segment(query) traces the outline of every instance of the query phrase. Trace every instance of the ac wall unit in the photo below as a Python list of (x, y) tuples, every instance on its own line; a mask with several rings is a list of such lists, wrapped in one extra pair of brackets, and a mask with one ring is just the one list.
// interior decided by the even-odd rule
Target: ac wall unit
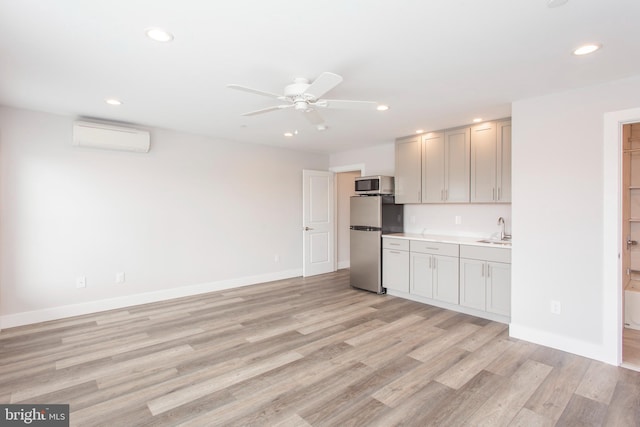
[(75, 146), (137, 152), (148, 152), (150, 148), (150, 136), (149, 132), (132, 128), (82, 121), (75, 121), (73, 128), (73, 145)]

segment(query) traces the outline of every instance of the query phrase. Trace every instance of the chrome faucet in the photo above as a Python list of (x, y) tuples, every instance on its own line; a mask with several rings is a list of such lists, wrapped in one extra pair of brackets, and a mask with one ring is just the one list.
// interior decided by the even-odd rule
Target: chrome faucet
[(511, 239), (511, 235), (506, 234), (505, 231), (505, 221), (503, 217), (499, 217), (498, 220), (497, 224), (502, 226), (501, 230), (500, 239), (501, 240), (507, 240)]

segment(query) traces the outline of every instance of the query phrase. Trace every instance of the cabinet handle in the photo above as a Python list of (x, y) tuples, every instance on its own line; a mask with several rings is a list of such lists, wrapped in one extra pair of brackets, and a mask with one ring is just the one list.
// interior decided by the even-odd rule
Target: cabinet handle
[(498, 191), (497, 201), (500, 201), (501, 199), (501, 189), (499, 186)]
[(444, 189), (441, 189), (441, 200), (444, 201)]
[(400, 244), (398, 243), (389, 243), (389, 245), (396, 246), (400, 246)]
[(491, 276), (491, 268), (488, 264), (487, 269), (487, 278), (490, 278)]
[(492, 200), (494, 201), (496, 200), (495, 195), (495, 188), (492, 188)]
[(427, 247), (424, 249), (433, 250), (439, 250), (439, 248), (433, 247)]
[(447, 201), (448, 199), (448, 189), (445, 189), (445, 199), (443, 200)]
[(396, 254), (402, 254), (400, 252), (396, 251), (389, 251), (389, 253)]
[(481, 277), (484, 277), (485, 274), (484, 269), (485, 271), (485, 266), (486, 265), (482, 264)]

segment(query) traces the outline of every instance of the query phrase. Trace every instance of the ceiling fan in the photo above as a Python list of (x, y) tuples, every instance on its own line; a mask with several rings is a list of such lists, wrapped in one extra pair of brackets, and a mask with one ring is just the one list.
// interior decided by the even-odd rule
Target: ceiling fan
[(283, 95), (251, 88), (235, 84), (226, 85), (230, 88), (273, 98), (285, 102), (283, 104), (245, 113), (242, 116), (250, 116), (288, 108), (292, 108), (303, 113), (304, 117), (312, 124), (317, 126), (319, 130), (325, 130), (324, 120), (317, 110), (323, 108), (370, 110), (378, 110), (378, 103), (370, 101), (336, 100), (328, 99), (321, 99), (321, 97), (342, 82), (343, 78), (335, 73), (324, 72), (311, 83), (305, 78), (295, 78), (293, 83), (285, 86)]

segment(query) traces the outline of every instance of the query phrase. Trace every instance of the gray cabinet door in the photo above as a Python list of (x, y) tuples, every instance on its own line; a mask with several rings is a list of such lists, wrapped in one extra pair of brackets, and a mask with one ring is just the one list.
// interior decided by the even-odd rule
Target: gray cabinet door
[(445, 180), (445, 142), (444, 133), (431, 132), (423, 135), (422, 140), (423, 147), (422, 156), (422, 203), (440, 203), (444, 202)]
[(434, 299), (454, 304), (459, 304), (459, 261), (458, 257), (454, 257), (433, 255), (434, 274), (433, 283), (433, 297)]
[(510, 316), (511, 282), (511, 265), (503, 263), (487, 262), (487, 292), (486, 311), (507, 316)]
[(497, 123), (497, 153), (498, 157), (497, 162), (497, 201), (500, 202), (507, 203), (511, 202), (511, 121), (502, 121)]
[(464, 202), (470, 202), (470, 128), (464, 128), (445, 132), (445, 202), (451, 203)]
[(486, 306), (486, 282), (485, 278), (486, 262), (484, 261), (469, 259), (464, 259), (460, 258), (460, 305), (484, 311)]
[(497, 175), (496, 122), (486, 122), (471, 128), (471, 191), (470, 198), (471, 202), (495, 202), (497, 199), (497, 190), (496, 179)]
[(421, 203), (421, 140), (419, 136), (396, 140), (395, 151), (395, 202), (399, 204), (416, 203)]

